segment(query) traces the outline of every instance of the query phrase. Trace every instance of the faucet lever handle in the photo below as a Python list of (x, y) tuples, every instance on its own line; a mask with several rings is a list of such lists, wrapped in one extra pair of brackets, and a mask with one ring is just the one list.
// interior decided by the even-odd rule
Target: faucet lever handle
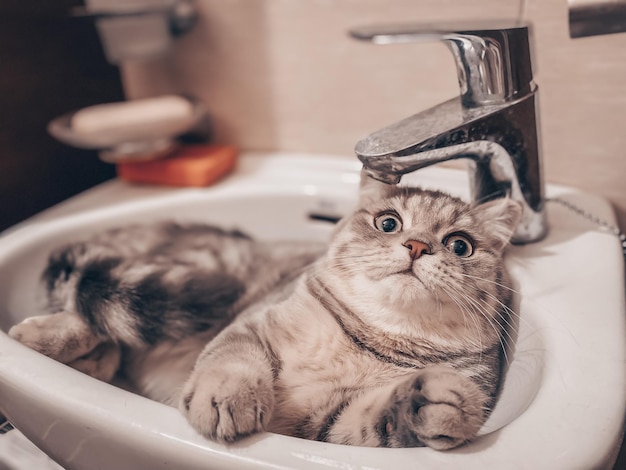
[(531, 62), (529, 31), (529, 25), (512, 22), (508, 24), (501, 22), (493, 24), (465, 23), (444, 25), (418, 24), (377, 25), (350, 29), (350, 35), (356, 39), (382, 45), (431, 41), (437, 40), (445, 42), (450, 49), (456, 62), (462, 101), (465, 106), (470, 108), (513, 101), (533, 91), (534, 87)]

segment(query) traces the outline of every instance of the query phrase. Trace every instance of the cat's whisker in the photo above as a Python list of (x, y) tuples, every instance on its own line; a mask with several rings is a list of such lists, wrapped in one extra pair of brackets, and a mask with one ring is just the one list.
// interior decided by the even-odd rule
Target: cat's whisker
[[(490, 298), (495, 302), (499, 304), (503, 309), (505, 311), (512, 317), (518, 320), (519, 323), (523, 322), (526, 326), (531, 327), (530, 323), (518, 313), (495, 296), (487, 291), (474, 286), (468, 286), (474, 288), (476, 292), (481, 292)], [(517, 333), (519, 326), (515, 327), (511, 324), (507, 322), (510, 327), (514, 328)]]
[[(505, 285), (486, 279), (462, 273), (458, 273), (462, 276), (498, 285), (502, 288), (511, 292), (530, 304), (535, 308), (539, 310), (542, 315), (546, 315), (551, 317), (556, 320), (557, 318), (552, 311), (548, 309), (543, 305), (527, 295), (522, 294), (520, 291), (511, 288)], [(529, 322), (522, 316), (518, 313), (513, 310), (509, 310), (510, 313), (521, 322), (525, 322), (523, 323), (530, 328), (534, 328), (534, 325)]]
[(477, 204), (481, 204), (488, 201), (492, 200), (497, 197), (501, 197), (501, 191), (493, 191), (493, 192), (486, 194), (485, 194), (479, 198), (474, 202)]
[(344, 258), (358, 258), (371, 257), (373, 252), (371, 250), (366, 253), (360, 253), (362, 252), (354, 253), (334, 253), (333, 258), (341, 259)]
[[(511, 347), (511, 345), (506, 337), (507, 335), (513, 343), (513, 339), (505, 327), (498, 321), (497, 317), (493, 317), (487, 314), (487, 310), (477, 303), (477, 299), (474, 299), (465, 293), (459, 292), (463, 297), (475, 307), (473, 310), (483, 316), (487, 321), (491, 329), (493, 329), (497, 336), (503, 351), (507, 364), (510, 364), (507, 352), (507, 347)], [(494, 313), (498, 313), (497, 309), (493, 306), (484, 301), (485, 307), (492, 309)], [(449, 282), (447, 285), (456, 291), (456, 289)]]
[[(491, 326), (498, 333), (498, 337), (500, 342), (506, 363), (510, 365), (510, 360), (507, 351), (510, 351), (513, 347), (515, 343), (514, 339), (511, 335), (506, 326), (500, 322), (499, 318), (507, 325), (511, 325), (502, 315), (490, 317), (485, 314), (485, 317)], [(481, 299), (481, 301), (485, 306), (485, 308), (492, 309), (495, 314), (500, 312), (492, 305)], [(492, 324), (495, 323), (498, 328)]]
[[(495, 285), (509, 291), (515, 295), (522, 296), (520, 292), (505, 285), (501, 283), (484, 278), (470, 275), (465, 273), (458, 273), (458, 275), (471, 279), (478, 281), (487, 283)], [(491, 294), (487, 291), (479, 288), (471, 284), (466, 285), (473, 288), (478, 292), (482, 292), (491, 295), (491, 297), (501, 305), (509, 310), (510, 313), (517, 318), (521, 319), (518, 313), (514, 311), (496, 297)]]
[[(508, 313), (507, 311), (512, 312), (512, 310), (488, 292), (481, 291), (503, 307), (502, 311), (497, 309), (496, 305), (492, 305), (483, 299), (477, 298), (476, 301), (480, 301), (485, 307), (485, 309), (490, 309), (495, 314), (492, 316), (484, 315), (490, 324), (492, 328), (498, 332), (501, 346), (505, 357), (505, 361), (510, 364), (507, 352), (514, 348), (515, 340), (508, 329), (510, 328), (516, 331), (514, 326), (507, 320), (505, 315), (502, 315), (503, 312)], [(499, 328), (497, 328), (492, 324), (495, 323)]]
[[(507, 320), (495, 306), (490, 304), (478, 296), (475, 299), (468, 295), (468, 299), (474, 302), (481, 301), (485, 307), (491, 309), (494, 315), (485, 315), (486, 319), (495, 321), (500, 326), (504, 333), (508, 333), (508, 331), (498, 320), (499, 317), (505, 322), (507, 326), (514, 328), (512, 324)], [(474, 292), (480, 293), (488, 297), (502, 307), (503, 311), (517, 318), (518, 314), (515, 312), (491, 293), (485, 290), (470, 284), (464, 284), (464, 288), (474, 289)], [(486, 310), (480, 309), (484, 312)]]
[(379, 258), (384, 254), (380, 253), (371, 252), (365, 255), (336, 255), (331, 257), (333, 263), (340, 265), (347, 264), (347, 265), (351, 264), (355, 266), (362, 266), (364, 261), (368, 264), (379, 264)]
[[(461, 312), (465, 312), (467, 310), (464, 306), (457, 298), (454, 294), (448, 291), (445, 287), (441, 286), (441, 288), (448, 297), (449, 298), (455, 303)], [(462, 316), (464, 323), (465, 328), (468, 329), (468, 325), (466, 315), (462, 315)]]
[(521, 292), (506, 285), (502, 283), (495, 281), (476, 276), (474, 276), (464, 273), (458, 272), (459, 275), (483, 282), (493, 284), (517, 295), (522, 295)]
[(498, 298), (487, 292), (484, 292), (488, 297), (501, 306), (504, 312), (508, 314), (508, 316), (518, 319), (518, 324), (516, 325), (507, 320), (506, 316), (502, 316), (502, 320), (516, 333), (520, 332), (519, 331), (519, 322), (527, 322), (525, 323), (528, 327), (530, 325), (527, 321), (511, 308), (499, 300)]
[[(451, 299), (457, 304), (462, 311), (467, 313), (467, 315), (472, 321), (476, 330), (478, 338), (478, 345), (482, 353), (482, 349), (483, 344), (482, 337), (479, 324), (475, 316), (470, 309), (471, 303), (468, 306), (467, 300), (471, 300), (461, 292), (459, 292), (451, 283), (446, 283), (446, 287), (451, 289), (458, 295), (451, 295), (451, 293), (444, 288), (444, 292), (446, 292)], [(463, 314), (464, 322), (466, 322), (466, 316)], [(467, 323), (465, 323), (466, 327), (467, 329)]]
[(443, 305), (439, 297), (439, 290), (437, 289), (434, 290), (435, 300), (435, 304), (436, 302), (439, 318), (441, 319), (443, 315)]
[(490, 328), (492, 328), (496, 334), (496, 336), (501, 347), (506, 363), (509, 364), (509, 359), (507, 353), (507, 347), (509, 344), (507, 340), (504, 336), (506, 332), (505, 328), (499, 323), (497, 319), (486, 314), (485, 314), (484, 310), (479, 308), (479, 312), (487, 322)]
[(473, 321), (477, 324), (477, 328), (479, 328), (479, 320), (475, 316), (479, 315), (486, 319), (490, 327), (498, 334), (498, 330), (492, 325), (491, 320), (489, 316), (485, 314), (483, 309), (480, 305), (476, 303), (475, 299), (473, 299), (465, 293), (460, 293), (472, 307), (471, 311), (474, 315)]

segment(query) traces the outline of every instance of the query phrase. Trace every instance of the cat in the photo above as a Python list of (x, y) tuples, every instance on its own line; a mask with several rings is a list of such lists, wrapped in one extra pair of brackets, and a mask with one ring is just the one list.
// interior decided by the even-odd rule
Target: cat
[(122, 227), (58, 249), (52, 255), (43, 276), (51, 314), (30, 318), (12, 328), (9, 335), (38, 351), (107, 382), (123, 374), (138, 393), (179, 407), (194, 428), (208, 438), (226, 444), (262, 430), (338, 444), (390, 447), (429, 446), (443, 451), (473, 440), (493, 409), (502, 383), (512, 291), (502, 256), (521, 215), (521, 206), (507, 197), (473, 205), (441, 192), (386, 185), (364, 177), (356, 211), (339, 221), (328, 246), (307, 242), (258, 242), (240, 232), (199, 224), (163, 223)]

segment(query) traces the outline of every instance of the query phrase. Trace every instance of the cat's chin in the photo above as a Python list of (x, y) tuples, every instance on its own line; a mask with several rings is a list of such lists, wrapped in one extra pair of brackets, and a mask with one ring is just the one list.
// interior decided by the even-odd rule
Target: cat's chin
[(430, 292), (425, 282), (411, 269), (407, 269), (390, 276), (394, 278), (394, 282), (401, 282), (403, 286), (410, 288), (415, 291), (415, 295), (419, 295), (421, 297), (427, 296), (430, 297)]
[(405, 310), (413, 310), (417, 304), (423, 305), (437, 302), (437, 298), (430, 290), (424, 282), (415, 273), (410, 270), (406, 270), (388, 276), (376, 286), (372, 286), (372, 290), (382, 289), (384, 293), (384, 297), (396, 307)]

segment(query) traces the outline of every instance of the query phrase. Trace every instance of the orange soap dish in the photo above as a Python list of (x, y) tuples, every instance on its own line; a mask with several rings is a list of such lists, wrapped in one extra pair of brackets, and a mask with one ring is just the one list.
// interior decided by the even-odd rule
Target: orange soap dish
[(130, 182), (174, 186), (204, 187), (210, 185), (226, 175), (234, 168), (238, 154), (236, 147), (227, 145), (188, 145), (181, 148), (169, 157), (157, 160), (129, 162), (117, 162), (117, 174), (120, 179)]

